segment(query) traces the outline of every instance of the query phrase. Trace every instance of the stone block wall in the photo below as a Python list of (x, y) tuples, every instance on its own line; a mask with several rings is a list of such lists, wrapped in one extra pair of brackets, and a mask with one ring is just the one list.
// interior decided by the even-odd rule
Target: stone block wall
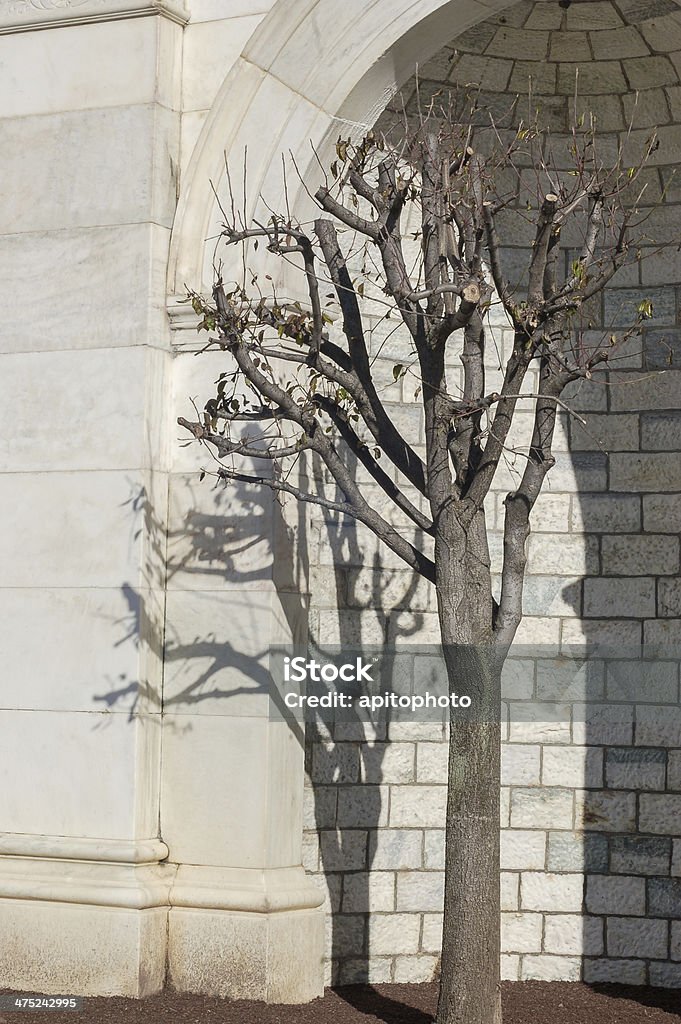
[[(508, 91), (525, 90), (530, 73), (545, 116), (553, 119), (555, 152), (559, 154), (578, 60), (585, 104), (599, 112), (603, 151), (613, 153), (633, 111), (636, 142), (660, 125), (660, 146), (644, 174), (646, 223), (640, 258), (621, 270), (606, 293), (586, 310), (580, 327), (585, 345), (626, 328), (643, 299), (653, 304), (642, 334), (621, 346), (606, 370), (573, 387), (566, 396), (571, 412), (561, 411), (554, 446), (556, 462), (533, 514), (523, 620), (503, 688), (508, 705), (503, 750), (502, 848), (503, 974), (508, 979), (578, 980), (681, 986), (681, 723), (678, 660), (681, 649), (681, 457), (680, 293), (678, 254), (670, 245), (681, 224), (681, 197), (673, 173), (679, 161), (676, 73), (666, 56), (662, 59), (669, 81), (643, 84), (635, 102), (626, 75), (655, 70), (653, 17), (679, 19), (662, 2), (645, 20), (641, 53), (611, 54), (631, 57), (617, 87), (613, 60), (604, 79), (573, 49), (588, 31), (590, 55), (602, 54), (607, 29), (612, 46), (631, 47), (633, 36), (611, 4), (575, 4), (568, 14), (569, 41), (557, 6), (521, 3), (462, 36), (422, 69), (419, 93), (426, 100), (457, 80), (483, 82), (485, 107), (508, 110)], [(308, 730), (305, 866), (325, 889), (327, 914), (327, 981), (425, 981), (437, 972), (442, 918), (446, 729), (435, 724), (378, 722)], [(328, 518), (311, 523), (311, 638), (315, 644), (425, 643), (438, 641), (435, 595), (380, 548), (367, 532)], [(401, 336), (376, 326), (371, 342), (382, 396), (416, 449), (422, 451), (423, 430), (414, 405), (415, 382), (408, 374), (393, 383), (392, 365), (410, 362), (409, 347)], [(487, 506), (493, 572), (500, 571), (505, 496), (519, 478), (531, 425), (532, 404), (521, 403), (515, 435)], [(507, 227), (506, 270), (512, 280), (520, 280), (531, 240), (517, 225), (538, 175), (528, 168)], [(492, 389), (513, 335), (498, 316), (489, 327), (488, 387)], [(566, 271), (578, 254), (579, 238), (567, 232), (563, 240)], [(528, 55), (528, 31), (543, 32), (540, 55)], [(455, 386), (461, 369), (454, 352), (448, 372)], [(604, 22), (576, 25), (592, 13)], [(542, 89), (541, 68), (553, 82)], [(511, 61), (521, 49), (527, 61)], [(556, 73), (564, 84), (555, 94)]]

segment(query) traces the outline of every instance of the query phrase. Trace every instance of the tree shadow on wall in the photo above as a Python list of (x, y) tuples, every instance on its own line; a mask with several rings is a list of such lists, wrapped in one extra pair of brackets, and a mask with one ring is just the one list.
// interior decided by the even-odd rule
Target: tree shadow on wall
[[(306, 611), (306, 589), (300, 588), (301, 570), (292, 559), (305, 545), (295, 540), (277, 502), (270, 499), (269, 492), (245, 485), (218, 486), (210, 490), (210, 484), (197, 483), (196, 489), (187, 483), (183, 501), (192, 508), (168, 527), (145, 489), (136, 490), (127, 503), (140, 518), (132, 541), (145, 546), (140, 586), (125, 581), (119, 590), (126, 611), (112, 623), (117, 636), (112, 645), (134, 647), (136, 672), (107, 680), (108, 688), (92, 698), (108, 710), (127, 711), (130, 720), (147, 713), (173, 714), (172, 720), (164, 719), (164, 728), (179, 728), (176, 715), (193, 713), (206, 703), (269, 698), (302, 746), (305, 732), (284, 703), (279, 688), (271, 683), (269, 642), (262, 643), (263, 629), (257, 618), (265, 612), (269, 595), (260, 601), (258, 584), (276, 577), (283, 615), (294, 633)], [(252, 621), (248, 639), (243, 638), (230, 617), (220, 613), (219, 597), (230, 590), (237, 594), (236, 606), (244, 605)], [(273, 533), (277, 537), (276, 567), (273, 572)], [(213, 505), (211, 511), (195, 511), (198, 504)], [(189, 719), (183, 729), (192, 729)]]
[[(433, 1017), (377, 992), (372, 983), (393, 981), (389, 968), (395, 953), (386, 940), (382, 924), (395, 915), (395, 873), (403, 865), (391, 860), (380, 835), (389, 822), (389, 784), (396, 778), (385, 771), (393, 733), (405, 725), (392, 722), (390, 709), (369, 710), (357, 707), (357, 701), (334, 720), (318, 715), (307, 720), (306, 735), (307, 796), (311, 801), (312, 867), (318, 858), (327, 892), (327, 951), (331, 983), (354, 1008), (390, 1023), (429, 1024)], [(413, 572), (386, 569), (379, 550), (368, 557), (360, 542), (360, 532), (355, 523), (336, 515), (320, 513), (321, 531), (319, 578), (326, 602), (318, 598), (319, 620), (312, 619), (309, 637), (309, 653), (322, 662), (338, 649), (367, 659), (381, 649), (379, 692), (391, 688), (395, 649), (420, 633), (424, 617), (416, 600), (422, 583)], [(416, 782), (415, 763), (401, 781)]]

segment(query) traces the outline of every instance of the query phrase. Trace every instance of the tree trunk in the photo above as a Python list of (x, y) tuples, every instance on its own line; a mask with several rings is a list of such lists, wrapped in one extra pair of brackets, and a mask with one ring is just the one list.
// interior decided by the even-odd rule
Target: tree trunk
[(500, 977), (500, 897), (499, 830), (500, 774), (500, 665), (492, 647), (492, 611), (491, 586), (483, 513), (464, 533), (451, 525), (436, 554), (438, 603), (444, 653), (451, 692), (469, 694), (473, 705), (466, 711), (451, 710), (446, 834), (444, 926), (437, 1024), (501, 1024)]

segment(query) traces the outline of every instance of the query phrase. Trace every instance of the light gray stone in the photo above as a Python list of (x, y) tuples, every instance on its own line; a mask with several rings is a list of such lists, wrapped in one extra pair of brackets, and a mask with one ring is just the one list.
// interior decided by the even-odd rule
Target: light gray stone
[(521, 980), (526, 981), (534, 980), (547, 982), (558, 981), (579, 981), (581, 976), (581, 957), (542, 955), (524, 955), (521, 962)]
[(421, 918), (419, 914), (409, 914), (401, 913), (381, 914), (372, 915), (370, 923), (370, 946), (372, 955), (391, 955), (417, 953), (419, 948)]
[(501, 911), (515, 911), (519, 909), (520, 876), (518, 873), (502, 871), (500, 877), (500, 889)]
[(575, 791), (575, 822), (577, 828), (583, 827), (585, 830), (611, 832), (627, 832), (634, 829), (636, 817), (636, 794), (611, 790)]
[(391, 791), (390, 812), (390, 825), (397, 827), (428, 827), (435, 828), (444, 825), (447, 793), (447, 786), (423, 786), (410, 787), (402, 786), (394, 786)]
[(444, 870), (445, 852), (445, 833), (444, 829), (429, 829), (424, 832), (424, 866), (428, 869), (439, 870)]
[(681, 835), (681, 795), (668, 795), (643, 793), (640, 798), (639, 827), (643, 831), (660, 835)]
[[(679, 674), (678, 663), (674, 661), (664, 661), (646, 657), (645, 659), (635, 659), (612, 661), (606, 663), (607, 696), (610, 701), (624, 701), (636, 703), (676, 703), (678, 694), (678, 682)], [(673, 580), (662, 580), (658, 583), (675, 583)]]
[(437, 956), (421, 954), (417, 956), (399, 956), (395, 958), (394, 975), (394, 983), (408, 983), (419, 984), (432, 982), (436, 975), (438, 960)]
[(587, 879), (586, 892), (586, 907), (589, 912), (595, 914), (625, 914), (635, 916), (645, 915), (646, 901), (645, 879), (632, 877), (613, 877), (605, 875), (589, 875)]
[[(679, 572), (679, 538), (672, 536), (645, 536), (620, 535), (616, 536), (603, 536), (602, 541), (602, 549), (603, 572), (609, 575), (623, 576), (674, 575)], [(658, 458), (661, 456), (650, 456), (650, 458)]]
[(650, 984), (655, 987), (676, 989), (681, 988), (681, 965), (666, 963), (650, 963)]
[(681, 905), (681, 878), (651, 878), (647, 880), (648, 892), (648, 913), (650, 917), (678, 918)]
[(614, 789), (649, 790), (661, 790), (665, 788), (666, 759), (664, 751), (639, 748), (612, 748), (606, 751), (605, 769), (607, 786)]
[(503, 785), (538, 785), (540, 780), (540, 763), (541, 747), (537, 745), (519, 744), (512, 743), (502, 745), (501, 779)]
[(640, 746), (650, 746), (681, 747), (681, 707), (672, 707), (660, 705), (638, 705), (636, 709), (636, 744)]
[(544, 951), (552, 954), (597, 956), (602, 954), (604, 949), (603, 932), (604, 928), (602, 919), (579, 914), (553, 914), (545, 916)]
[(351, 872), (344, 874), (343, 883), (342, 913), (359, 913), (390, 912), (395, 910), (395, 876), (393, 872)]
[(586, 425), (572, 419), (570, 429), (570, 447), (572, 451), (637, 451), (639, 447), (639, 430), (638, 417), (633, 414), (612, 414), (608, 415), (591, 415), (586, 418)]
[(646, 964), (644, 960), (606, 959), (586, 960), (584, 966), (584, 979), (587, 984), (611, 984), (644, 985), (646, 981)]
[(548, 833), (548, 845), (547, 866), (549, 871), (588, 872), (608, 872), (608, 838), (604, 835), (588, 832), (583, 833), (557, 832)]
[(554, 874), (547, 872), (523, 872), (521, 879), (521, 909), (548, 912), (576, 912), (582, 910), (584, 878), (582, 874)]
[(655, 612), (656, 580), (652, 578), (622, 579), (615, 580), (607, 579), (588, 579), (584, 581), (584, 617), (589, 618), (611, 617), (615, 618), (632, 617), (642, 618), (653, 616)]
[(607, 921), (607, 954), (612, 957), (665, 959), (668, 955), (668, 926), (666, 921), (618, 917), (609, 917)]
[(543, 915), (539, 913), (523, 912), (516, 913), (502, 913), (501, 918), (501, 950), (505, 953), (537, 953), (542, 951), (542, 935)]
[(399, 872), (396, 878), (397, 886), (396, 907), (398, 912), (410, 911), (419, 912), (441, 912), (444, 899), (444, 872), (423, 871), (409, 872)]
[(643, 524), (646, 532), (681, 532), (681, 503), (676, 495), (645, 494), (642, 499), (643, 503)]
[(542, 763), (542, 784), (546, 786), (569, 786), (581, 789), (588, 787), (598, 787), (603, 785), (603, 749), (595, 746), (585, 747), (578, 746), (560, 747), (548, 747), (543, 748)]
[(671, 839), (631, 835), (633, 836), (615, 836), (610, 839), (610, 868), (613, 873), (651, 876), (669, 874), (672, 845)]
[[(677, 579), (660, 579), (658, 582), (658, 612), (661, 617), (676, 617), (681, 616), (681, 580)], [(675, 700), (676, 694), (674, 693), (670, 700)]]
[(610, 493), (606, 495), (584, 495), (576, 494), (573, 498), (571, 518), (571, 530), (599, 533), (632, 532), (639, 530), (641, 526), (641, 498), (636, 495)]
[(501, 870), (542, 870), (545, 865), (546, 833), (532, 830), (502, 829), (500, 843)]
[(401, 870), (422, 867), (423, 832), (417, 829), (382, 828), (371, 832), (369, 839), (369, 856), (368, 865), (375, 870)]
[(535, 789), (517, 788), (512, 791), (511, 802), (511, 824), (513, 828), (533, 828), (537, 829), (554, 828), (572, 829), (573, 825), (573, 812), (574, 796), (572, 790), (561, 788), (542, 788)]

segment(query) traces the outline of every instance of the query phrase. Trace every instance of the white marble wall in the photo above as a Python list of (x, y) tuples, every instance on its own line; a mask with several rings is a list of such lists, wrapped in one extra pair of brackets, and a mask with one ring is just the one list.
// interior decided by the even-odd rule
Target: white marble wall
[[(12, 849), (0, 857), (0, 972), (7, 983), (19, 988), (141, 995), (163, 983), (168, 871), (157, 864), (168, 852), (158, 840), (162, 662), (167, 484), (169, 334), (165, 309), (165, 276), (169, 236), (175, 209), (179, 157), (181, 24), (162, 16), (68, 24), (42, 31), (11, 32), (3, 11), (0, 44), (2, 137), (1, 174), (6, 185), (0, 252), (5, 314), (0, 335), (1, 422), (0, 489), (4, 521), (0, 539), (3, 699), (0, 714), (0, 830)], [(103, 840), (103, 846), (74, 851), (74, 841)], [(108, 930), (112, 947), (92, 957)], [(65, 868), (55, 858), (68, 862), (69, 888), (59, 887)]]

